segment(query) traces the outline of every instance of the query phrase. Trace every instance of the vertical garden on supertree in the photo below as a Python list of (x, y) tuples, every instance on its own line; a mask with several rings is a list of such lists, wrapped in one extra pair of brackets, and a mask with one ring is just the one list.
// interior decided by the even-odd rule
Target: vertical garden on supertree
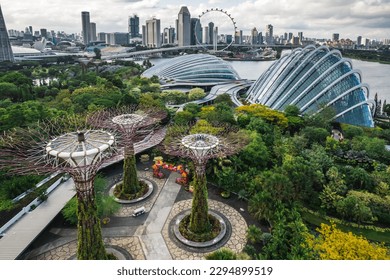
[(100, 167), (106, 162), (111, 160), (117, 155), (116, 139), (113, 133), (88, 126), (85, 121), (73, 118), (59, 120), (43, 122), (32, 128), (19, 128), (5, 133), (0, 139), (0, 169), (5, 170), (10, 174), (18, 175), (31, 174), (45, 174), (57, 172), (69, 174), (74, 181), (77, 199), (78, 235), (77, 258), (87, 260), (109, 259), (103, 243), (100, 221), (97, 215), (94, 186), (94, 179)]
[(120, 190), (116, 190), (122, 198), (129, 199), (134, 199), (141, 190), (137, 174), (135, 152), (135, 144), (143, 141), (148, 143), (149, 147), (159, 144), (163, 139), (165, 135), (165, 129), (161, 129), (159, 122), (167, 116), (166, 111), (158, 108), (141, 108), (134, 105), (107, 109), (96, 112), (90, 116), (88, 122), (99, 127), (112, 129), (118, 132), (124, 147), (123, 150), (124, 159), (123, 172), (123, 181), (120, 186)]
[(221, 158), (238, 153), (248, 142), (246, 134), (226, 126), (221, 126), (218, 130), (218, 134), (214, 135), (201, 133), (194, 134), (190, 134), (190, 127), (171, 127), (168, 132), (165, 140), (162, 145), (162, 151), (167, 154), (181, 158), (190, 158), (193, 162), (195, 169), (193, 182), (194, 186), (193, 196), (189, 226), (189, 230), (196, 234), (204, 234), (211, 230), (208, 209), (208, 196), (206, 172), (206, 165), (209, 159), (216, 158)]

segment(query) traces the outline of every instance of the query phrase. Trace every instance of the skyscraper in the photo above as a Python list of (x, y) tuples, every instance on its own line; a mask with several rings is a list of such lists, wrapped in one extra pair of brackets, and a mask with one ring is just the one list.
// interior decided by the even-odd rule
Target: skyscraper
[(139, 28), (139, 17), (136, 15), (131, 16), (133, 17), (129, 17), (129, 24), (128, 29), (130, 38), (136, 38), (140, 37)]
[(303, 40), (303, 32), (298, 32), (298, 36), (300, 41), (301, 44)]
[(190, 13), (187, 7), (186, 6), (182, 6), (179, 12), (178, 17), (177, 35), (178, 37), (178, 46), (189, 46), (191, 42), (191, 18)]
[(90, 25), (90, 41), (97, 41), (96, 23), (91, 22)]
[(193, 45), (197, 45), (198, 41), (200, 44), (202, 41), (202, 27), (199, 18), (191, 18), (191, 40), (190, 44)]
[(357, 39), (357, 46), (361, 46), (362, 44), (362, 36), (358, 36)]
[(265, 32), (265, 37), (266, 37), (265, 39), (267, 44), (272, 44), (274, 43), (273, 36), (273, 26), (271, 24), (267, 24), (269, 25), (266, 25)]
[(40, 33), (42, 37), (47, 38), (48, 38), (47, 29), (43, 28), (41, 30), (40, 28)]
[(159, 19), (154, 18), (146, 21), (145, 32), (142, 36), (145, 36), (145, 45), (148, 47), (153, 48), (157, 48), (161, 47), (161, 38), (160, 23), (160, 19)]
[(14, 62), (14, 57), (9, 39), (5, 22), (2, 12), (1, 7), (0, 5), (0, 62), (5, 61), (9, 61)]
[(214, 24), (213, 22), (209, 22), (208, 26), (209, 28), (209, 43), (212, 44), (213, 44), (214, 40), (214, 34), (213, 36), (214, 30)]
[(258, 32), (255, 26), (251, 31), (251, 44), (253, 45), (258, 44)]
[(339, 33), (336, 33), (332, 34), (332, 41), (335, 41), (333, 42), (338, 41), (339, 41)]
[(91, 32), (89, 31), (91, 30), (90, 25), (90, 16), (89, 12), (85, 11), (83, 11), (81, 12), (82, 24), (82, 32), (83, 42), (86, 46), (91, 40), (90, 35)]

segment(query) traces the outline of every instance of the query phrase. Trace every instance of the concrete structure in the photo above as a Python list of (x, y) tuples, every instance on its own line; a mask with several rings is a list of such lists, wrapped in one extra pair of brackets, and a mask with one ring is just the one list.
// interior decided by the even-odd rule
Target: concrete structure
[(145, 37), (145, 45), (150, 48), (157, 48), (161, 47), (161, 38), (160, 23), (160, 19), (152, 18), (154, 19), (147, 20), (146, 23), (145, 30), (144, 29), (142, 30), (146, 32), (142, 34), (144, 39)]
[(273, 109), (282, 111), (289, 105), (294, 105), (298, 107), (302, 114), (314, 114), (320, 112), (327, 107), (331, 107), (335, 113), (334, 120), (338, 122), (362, 126), (373, 127), (374, 123), (368, 99), (369, 91), (368, 85), (361, 82), (362, 76), (360, 71), (352, 69), (352, 62), (348, 59), (342, 58), (341, 53), (337, 50), (330, 51), (326, 46), (316, 47), (312, 45), (304, 48), (298, 48), (294, 50), (289, 54), (285, 55), (269, 67), (250, 88), (247, 93), (248, 95), (247, 101), (251, 103), (256, 103), (263, 104)]
[(178, 41), (178, 46), (186, 46), (190, 45), (191, 41), (191, 16), (189, 11), (187, 7), (186, 6), (182, 6), (179, 12), (178, 17), (177, 35)]
[(91, 40), (91, 36), (90, 38), (91, 31), (90, 24), (90, 16), (89, 12), (85, 11), (83, 11), (81, 12), (82, 26), (82, 32), (83, 42), (86, 46)]
[(11, 47), (6, 27), (5, 22), (2, 11), (0, 5), (0, 62), (5, 61), (9, 61), (14, 62), (14, 56)]

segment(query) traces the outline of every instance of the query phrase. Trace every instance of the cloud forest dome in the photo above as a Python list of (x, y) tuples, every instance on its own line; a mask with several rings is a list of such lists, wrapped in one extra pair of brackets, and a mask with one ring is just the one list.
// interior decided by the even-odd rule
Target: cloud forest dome
[(334, 120), (339, 122), (362, 126), (373, 127), (374, 124), (368, 99), (369, 89), (368, 85), (361, 82), (362, 76), (360, 71), (352, 68), (352, 62), (348, 59), (342, 57), (341, 53), (337, 50), (330, 50), (325, 46), (318, 47), (312, 46), (293, 50), (290, 54), (282, 56), (279, 60), (274, 63), (260, 76), (247, 92), (248, 95), (247, 100), (251, 103), (259, 103), (274, 109), (283, 111), (290, 104), (295, 105), (300, 109), (302, 114), (311, 114), (320, 112), (324, 107), (329, 107), (333, 108), (336, 114)]
[(160, 80), (173, 80), (177, 82), (206, 83), (219, 83), (234, 80), (239, 80), (240, 78), (237, 72), (227, 63), (221, 59), (215, 56), (206, 54), (191, 54), (187, 55), (184, 55), (170, 59), (148, 69), (142, 75), (146, 77), (158, 76)]

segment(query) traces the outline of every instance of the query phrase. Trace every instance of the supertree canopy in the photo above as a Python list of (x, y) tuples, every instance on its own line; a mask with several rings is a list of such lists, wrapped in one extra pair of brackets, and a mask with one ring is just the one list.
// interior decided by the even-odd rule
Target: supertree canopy
[(89, 122), (94, 125), (99, 127), (112, 129), (118, 132), (124, 145), (123, 151), (124, 157), (123, 178), (123, 182), (121, 186), (120, 194), (121, 198), (127, 198), (132, 199), (136, 197), (138, 193), (142, 190), (137, 176), (134, 144), (147, 139), (149, 146), (157, 145), (162, 141), (165, 135), (165, 130), (159, 128), (159, 122), (167, 116), (166, 111), (155, 108), (141, 108), (137, 106), (128, 106), (118, 108), (102, 110), (92, 114), (89, 118)]
[(97, 215), (94, 187), (94, 179), (99, 168), (106, 162), (116, 156), (117, 152), (115, 135), (110, 132), (96, 129), (77, 120), (70, 119), (58, 121), (41, 123), (33, 129), (17, 129), (4, 134), (0, 139), (0, 169), (5, 170), (9, 173), (19, 175), (35, 173), (40, 174), (51, 173), (57, 171), (67, 173), (72, 177), (75, 185), (78, 204), (77, 212), (78, 218), (78, 248), (77, 255), (78, 259), (107, 259), (107, 255), (103, 244), (100, 221)]
[(208, 212), (208, 198), (206, 174), (206, 165), (208, 160), (214, 158), (220, 158), (235, 154), (241, 150), (248, 142), (248, 138), (245, 134), (235, 130), (230, 127), (222, 127), (217, 135), (205, 134), (201, 133), (197, 134), (189, 134), (189, 127), (175, 127), (170, 130), (166, 139), (161, 146), (164, 153), (175, 156), (189, 158), (193, 161), (195, 167), (194, 182), (194, 188), (192, 206), (190, 217), (189, 230), (194, 233), (202, 234), (211, 231)]

